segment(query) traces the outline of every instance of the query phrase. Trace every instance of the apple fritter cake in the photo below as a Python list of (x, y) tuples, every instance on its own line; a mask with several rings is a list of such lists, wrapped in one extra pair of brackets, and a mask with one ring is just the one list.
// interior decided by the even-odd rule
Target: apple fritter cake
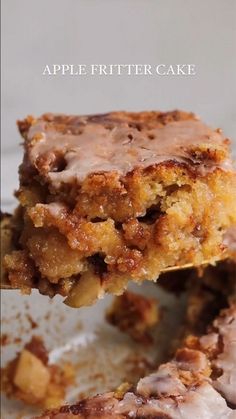
[(29, 293), (32, 287), (38, 288), (41, 293), (52, 296), (58, 293), (64, 296), (68, 305), (75, 307), (91, 304), (106, 293), (121, 294), (129, 281), (157, 280), (160, 272), (168, 267), (190, 263), (197, 266), (206, 260), (212, 263), (224, 257), (228, 249), (223, 239), (230, 225), (236, 224), (236, 176), (230, 159), (229, 142), (220, 130), (209, 128), (192, 113), (174, 112), (142, 112), (138, 113), (116, 112), (101, 115), (73, 116), (46, 114), (39, 118), (29, 117), (18, 123), (21, 134), (24, 139), (24, 159), (20, 169), (20, 186), (16, 194), (20, 204), (13, 218), (15, 249), (4, 257), (5, 272), (11, 284)]

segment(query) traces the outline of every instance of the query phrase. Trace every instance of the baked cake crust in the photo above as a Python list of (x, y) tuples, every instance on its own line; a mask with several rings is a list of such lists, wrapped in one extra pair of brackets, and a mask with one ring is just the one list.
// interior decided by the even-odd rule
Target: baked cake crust
[[(227, 247), (223, 242), (223, 236), (229, 226), (236, 223), (236, 177), (230, 161), (229, 142), (219, 130), (213, 130), (198, 120), (195, 115), (179, 111), (169, 112), (143, 112), (137, 113), (115, 112), (103, 115), (73, 116), (46, 114), (37, 119), (29, 117), (17, 124), (24, 139), (25, 157), (20, 169), (20, 187), (17, 193), (20, 205), (13, 220), (19, 233), (15, 251), (5, 256), (4, 265), (10, 282), (28, 292), (33, 287), (50, 296), (59, 293), (66, 297), (66, 303), (75, 307), (91, 304), (106, 292), (121, 294), (130, 279), (137, 281), (156, 280), (165, 267), (192, 263), (198, 267), (204, 259), (213, 262), (226, 256)], [(29, 266), (23, 285), (19, 266)]]

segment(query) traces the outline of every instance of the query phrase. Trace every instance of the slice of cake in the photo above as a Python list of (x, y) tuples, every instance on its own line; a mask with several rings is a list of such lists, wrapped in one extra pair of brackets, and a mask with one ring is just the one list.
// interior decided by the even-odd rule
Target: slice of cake
[(66, 297), (66, 304), (76, 307), (91, 304), (106, 293), (121, 294), (129, 281), (156, 280), (164, 268), (191, 263), (196, 267), (206, 261), (212, 263), (226, 256), (227, 247), (223, 239), (229, 226), (236, 223), (236, 178), (229, 155), (229, 142), (219, 129), (212, 129), (205, 125), (194, 114), (177, 111), (164, 113), (158, 112), (145, 112), (137, 113), (115, 112), (103, 115), (73, 116), (46, 114), (37, 119), (29, 117), (18, 123), (24, 142), (25, 155), (20, 170), (20, 187), (17, 193), (20, 205), (13, 219), (15, 231), (15, 249), (4, 257), (4, 269), (11, 284), (28, 292), (33, 287), (38, 288), (40, 292), (52, 296), (59, 293)]

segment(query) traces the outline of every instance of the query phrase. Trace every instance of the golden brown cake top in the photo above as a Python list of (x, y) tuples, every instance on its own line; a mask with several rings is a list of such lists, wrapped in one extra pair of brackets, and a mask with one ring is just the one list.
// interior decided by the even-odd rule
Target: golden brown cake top
[(34, 167), (56, 187), (63, 183), (69, 183), (75, 180), (80, 183), (91, 173), (112, 172), (117, 172), (121, 175), (125, 175), (136, 168), (144, 168), (162, 163), (166, 161), (172, 161), (185, 164), (202, 173), (218, 166), (230, 168), (228, 152), (228, 142), (219, 129), (213, 130), (197, 119), (195, 115), (178, 111), (164, 113), (158, 112), (142, 112), (138, 113), (116, 112), (101, 115), (79, 116), (71, 116), (46, 114), (37, 119), (29, 118), (19, 123), (20, 131), (26, 140), (27, 158), (27, 163)]

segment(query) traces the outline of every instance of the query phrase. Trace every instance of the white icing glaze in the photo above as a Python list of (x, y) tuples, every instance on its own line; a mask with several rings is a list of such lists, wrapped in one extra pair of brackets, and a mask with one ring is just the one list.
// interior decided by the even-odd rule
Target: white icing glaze
[(177, 376), (176, 372), (176, 368), (170, 364), (166, 364), (163, 369), (162, 365), (157, 372), (159, 373), (155, 373), (141, 379), (137, 386), (137, 392), (141, 395), (145, 397), (156, 396), (154, 397), (171, 396), (181, 395), (186, 392), (186, 388)]
[[(221, 132), (213, 130), (198, 120), (186, 120), (171, 122), (166, 125), (153, 127), (139, 131), (131, 126), (126, 122), (119, 122), (110, 131), (101, 123), (88, 123), (82, 126), (80, 134), (78, 130), (73, 134), (69, 124), (67, 132), (61, 132), (54, 125), (39, 119), (31, 127), (28, 133), (28, 141), (31, 142), (29, 149), (29, 157), (32, 164), (37, 166), (37, 159), (41, 156), (52, 153), (60, 153), (64, 156), (65, 166), (61, 172), (52, 172), (49, 167), (45, 174), (56, 188), (61, 184), (74, 181), (80, 182), (91, 173), (114, 171), (122, 175), (127, 173), (138, 166), (145, 167), (165, 161), (172, 160), (179, 162), (188, 162), (200, 171), (210, 170), (216, 166), (216, 161), (204, 161), (200, 164), (190, 152), (203, 144), (211, 148), (224, 147), (223, 142), (224, 138)], [(230, 161), (226, 159), (221, 165), (229, 170), (231, 166)]]
[(232, 314), (215, 321), (213, 325), (219, 329), (219, 333), (223, 340), (223, 352), (219, 354), (214, 364), (217, 368), (222, 369), (222, 374), (214, 383), (215, 388), (222, 393), (227, 400), (235, 405), (236, 405), (236, 309)]

